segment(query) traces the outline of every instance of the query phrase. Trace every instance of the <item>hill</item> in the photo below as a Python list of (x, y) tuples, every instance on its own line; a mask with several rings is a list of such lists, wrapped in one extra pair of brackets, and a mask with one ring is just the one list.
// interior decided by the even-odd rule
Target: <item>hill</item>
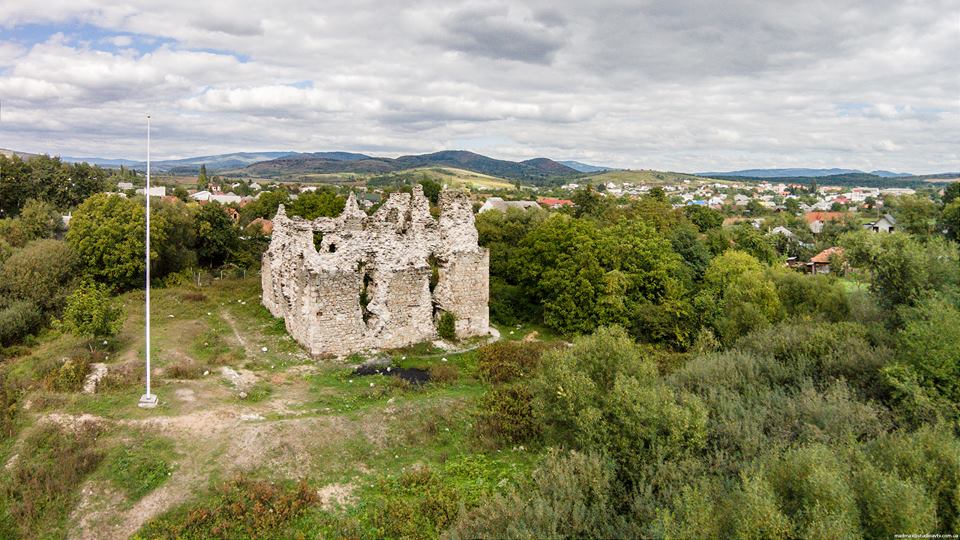
[(298, 154), (253, 164), (230, 172), (242, 176), (258, 176), (277, 177), (299, 175), (341, 173), (362, 173), (381, 174), (427, 168), (447, 168), (463, 170), (494, 177), (525, 181), (532, 183), (544, 183), (552, 179), (578, 176), (579, 172), (547, 158), (538, 158), (521, 162), (501, 160), (466, 151), (443, 151), (422, 155), (408, 155), (397, 158), (373, 157), (360, 154), (347, 154), (350, 159), (331, 159), (330, 154), (342, 155), (347, 153)]
[(610, 167), (592, 165), (570, 160), (562, 160), (557, 162), (559, 163), (580, 172), (585, 173), (604, 172), (618, 169)]
[(723, 172), (709, 172), (695, 173), (700, 176), (723, 177), (773, 178), (807, 178), (859, 174), (867, 174), (884, 178), (894, 178), (915, 176), (910, 173), (900, 173), (882, 170), (877, 170), (867, 173), (858, 169), (826, 168), (817, 169), (813, 168), (772, 168), (770, 169), (751, 169)]

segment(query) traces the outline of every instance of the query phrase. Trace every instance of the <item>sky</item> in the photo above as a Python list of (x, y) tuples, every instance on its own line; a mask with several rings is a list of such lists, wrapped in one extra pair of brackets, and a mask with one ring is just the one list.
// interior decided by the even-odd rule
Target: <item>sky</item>
[(152, 114), (152, 156), (165, 159), (241, 151), (354, 151), (390, 156), (463, 148), (501, 159), (525, 159), (542, 156), (618, 167), (696, 172), (766, 167), (842, 167), (927, 173), (960, 170), (960, 8), (954, 0), (785, 1), (621, 0), (523, 2), (426, 0), (272, 1), (175, 0), (4, 0), (0, 5), (0, 147), (38, 153), (136, 159), (145, 158), (145, 116)]

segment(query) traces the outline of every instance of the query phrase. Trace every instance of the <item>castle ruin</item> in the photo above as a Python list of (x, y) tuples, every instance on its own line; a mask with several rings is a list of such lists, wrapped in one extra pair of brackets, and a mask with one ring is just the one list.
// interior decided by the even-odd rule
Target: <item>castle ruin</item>
[(489, 333), (489, 250), (479, 247), (471, 201), (463, 190), (443, 190), (439, 196), (440, 220), (434, 219), (421, 186), (415, 185), (412, 193), (393, 193), (372, 216), (360, 209), (352, 193), (339, 217), (310, 220), (287, 216), (282, 205), (276, 214), (271, 242), (262, 259), (262, 303), (274, 316), (283, 318), (288, 332), (314, 356), (339, 356), (369, 350), (401, 347), (437, 338), (437, 324), (443, 312), (454, 315), (457, 338), (482, 335)]

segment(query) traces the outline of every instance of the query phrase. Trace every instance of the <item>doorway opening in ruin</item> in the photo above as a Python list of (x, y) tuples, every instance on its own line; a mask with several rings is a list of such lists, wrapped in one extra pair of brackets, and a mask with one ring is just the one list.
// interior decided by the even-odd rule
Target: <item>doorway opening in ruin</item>
[(319, 231), (313, 231), (313, 243), (316, 251), (319, 253), (320, 251), (323, 239), (323, 232)]

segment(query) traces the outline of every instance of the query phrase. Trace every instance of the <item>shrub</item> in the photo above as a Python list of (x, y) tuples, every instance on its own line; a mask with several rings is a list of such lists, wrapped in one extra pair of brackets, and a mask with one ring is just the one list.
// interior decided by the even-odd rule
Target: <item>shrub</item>
[(539, 366), (541, 357), (546, 350), (557, 347), (541, 342), (500, 341), (481, 347), (478, 351), (477, 370), (483, 380), (493, 383), (500, 383), (509, 382), (527, 376), (533, 375)]
[(387, 478), (379, 480), (377, 493), (368, 504), (369, 512), (367, 518), (375, 532), (375, 537), (384, 538), (435, 538), (457, 518), (461, 502), (457, 491), (439, 475), (427, 467), (418, 467), (403, 473), (397, 478)]
[(87, 281), (83, 283), (69, 296), (64, 313), (64, 319), (65, 327), (74, 335), (92, 340), (116, 335), (122, 326), (123, 308), (112, 299), (106, 286)]
[(138, 534), (145, 538), (205, 539), (210, 538), (273, 538), (279, 536), (288, 524), (319, 503), (319, 496), (304, 480), (292, 486), (237, 476), (219, 485), (211, 501), (182, 506), (159, 517), (146, 525)]
[(48, 372), (44, 380), (45, 386), (48, 390), (64, 392), (72, 392), (79, 391), (82, 387), (89, 370), (90, 361), (88, 357), (82, 356), (66, 359), (58, 368)]
[(535, 411), (550, 439), (558, 442), (574, 444), (579, 449), (605, 453), (620, 466), (619, 474), (633, 483), (646, 461), (679, 457), (694, 449), (701, 447), (705, 441), (706, 411), (699, 398), (682, 391), (676, 392), (658, 379), (656, 367), (620, 328), (599, 329), (593, 336), (578, 338), (570, 349), (553, 351), (544, 357), (544, 364), (533, 386)]
[(854, 473), (853, 485), (856, 490), (863, 530), (867, 538), (892, 538), (905, 534), (928, 534), (935, 530), (937, 525), (936, 505), (925, 492), (923, 488), (908, 480), (904, 480), (889, 472), (881, 470), (866, 462), (859, 470)]
[(859, 516), (854, 492), (845, 480), (847, 468), (833, 449), (820, 445), (812, 445), (791, 450), (768, 461), (764, 476), (775, 494), (784, 513), (792, 519), (800, 537), (856, 538), (859, 534)]
[[(91, 423), (84, 423), (65, 430), (49, 423), (38, 428), (25, 438), (19, 456), (2, 485), (1, 507), (5, 505), (13, 526), (24, 538), (65, 536), (66, 519), (77, 498), (77, 491), (85, 476), (97, 467), (103, 457), (94, 448), (99, 429)], [(0, 516), (4, 513), (0, 507)]]
[(171, 379), (195, 379), (201, 377), (205, 367), (188, 357), (180, 357), (173, 363), (164, 368), (164, 374)]
[(960, 441), (948, 428), (925, 426), (912, 433), (897, 433), (881, 436), (866, 445), (866, 456), (880, 471), (895, 472), (897, 476), (922, 487), (935, 503), (938, 522), (937, 531), (947, 532), (960, 530), (960, 487)]
[(37, 306), (44, 312), (55, 311), (62, 305), (76, 275), (77, 257), (66, 243), (56, 240), (38, 240), (15, 252), (0, 267), (0, 293), (13, 300), (23, 300)]
[(483, 442), (490, 446), (497, 446), (501, 444), (514, 444), (527, 443), (537, 440), (541, 433), (539, 422), (535, 416), (532, 403), (532, 395), (529, 389), (520, 385), (506, 385), (492, 388), (481, 398), (474, 424), (475, 435)]
[(464, 514), (446, 534), (452, 539), (517, 539), (540, 538), (609, 538), (636, 537), (638, 531), (629, 529), (625, 521), (616, 511), (616, 486), (614, 466), (597, 455), (574, 452), (566, 453), (551, 451), (544, 463), (534, 474), (531, 484), (515, 488), (495, 497), (486, 504)]
[(40, 324), (42, 320), (41, 312), (37, 306), (27, 301), (18, 301), (5, 308), (0, 310), (0, 345), (10, 345), (18, 341), (35, 330)]
[(925, 302), (916, 308), (905, 311), (905, 325), (899, 336), (897, 351), (898, 360), (911, 367), (927, 387), (955, 403), (960, 403), (960, 310), (944, 300), (934, 299)]
[(452, 341), (456, 339), (456, 318), (454, 314), (446, 311), (442, 312), (438, 320), (437, 327), (438, 334), (441, 339)]
[(22, 394), (22, 389), (13, 381), (9, 378), (3, 370), (0, 370), (0, 441), (13, 435), (16, 430), (16, 426), (15, 422), (19, 405), (19, 401)]

